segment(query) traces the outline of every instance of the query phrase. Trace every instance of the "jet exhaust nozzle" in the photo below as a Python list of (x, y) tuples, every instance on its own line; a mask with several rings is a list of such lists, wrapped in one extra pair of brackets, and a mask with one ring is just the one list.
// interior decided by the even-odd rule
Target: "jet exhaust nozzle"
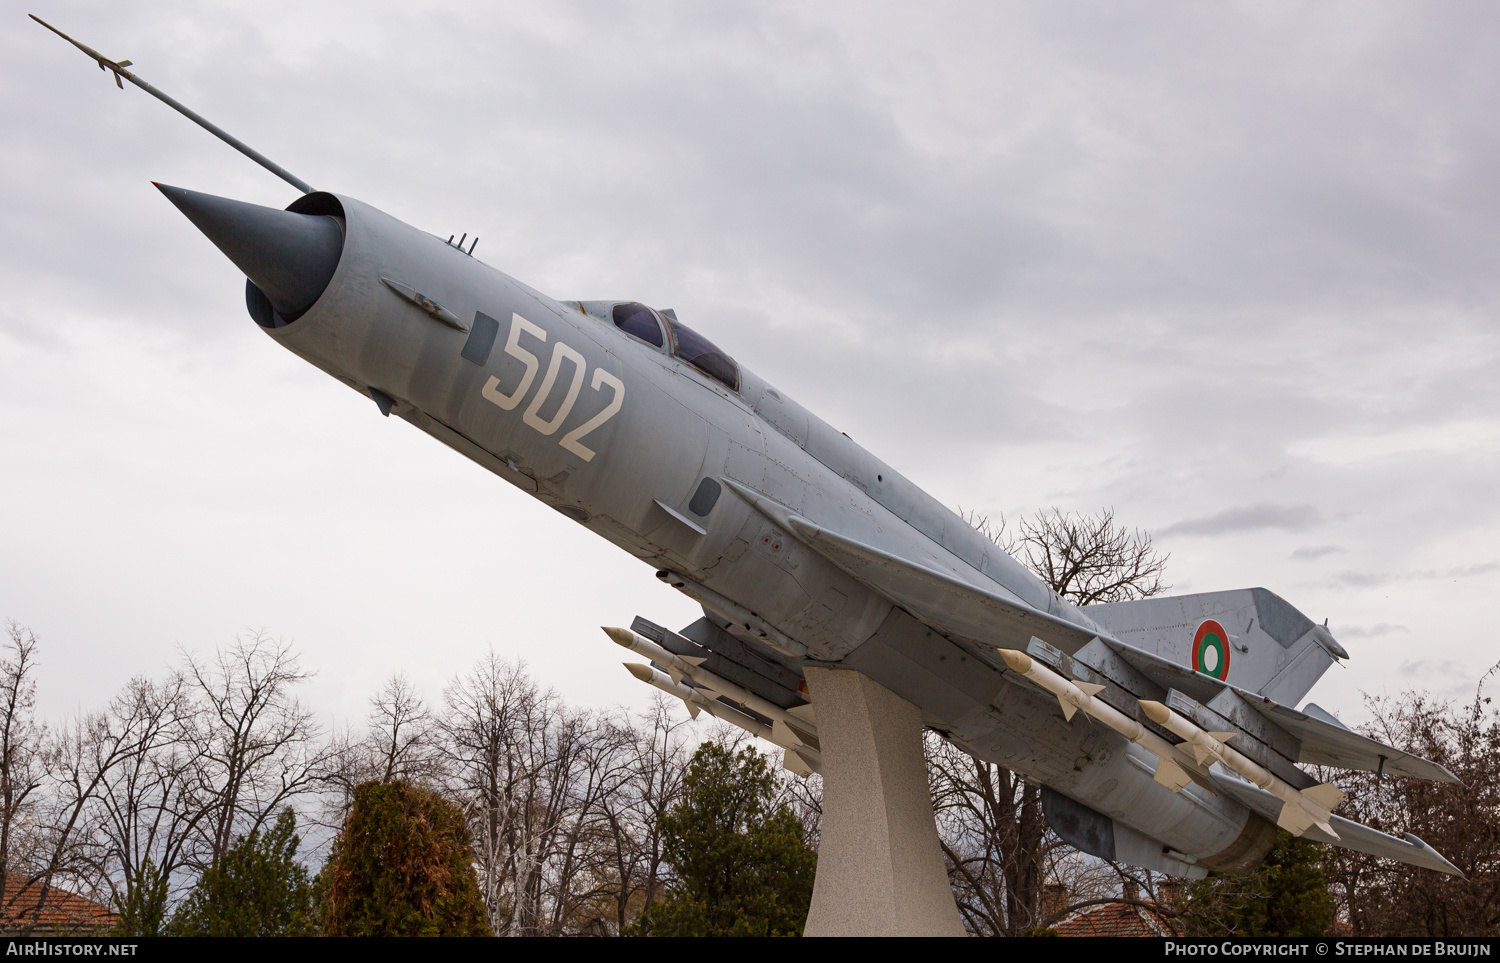
[(307, 195), (292, 206), (313, 209), (312, 213), (277, 209), (156, 183), (159, 190), (248, 277), (247, 302), (251, 313), (264, 327), (278, 327), (297, 319), (317, 302), (337, 269), (343, 246), (343, 226), (331, 213), (342, 213), (336, 200), (329, 195)]

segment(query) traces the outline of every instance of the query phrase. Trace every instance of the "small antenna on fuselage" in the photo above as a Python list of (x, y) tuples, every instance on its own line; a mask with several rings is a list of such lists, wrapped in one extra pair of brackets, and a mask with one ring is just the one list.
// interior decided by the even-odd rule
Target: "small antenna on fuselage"
[(130, 60), (110, 61), (91, 48), (77, 41), (33, 14), (27, 14), (30, 18), (77, 47), (98, 64), (101, 70), (111, 70), (118, 86), (123, 89), (122, 77), (176, 110), (243, 154), (305, 194), (315, 192), (313, 187), (192, 110), (143, 80), (127, 69), (131, 64)]

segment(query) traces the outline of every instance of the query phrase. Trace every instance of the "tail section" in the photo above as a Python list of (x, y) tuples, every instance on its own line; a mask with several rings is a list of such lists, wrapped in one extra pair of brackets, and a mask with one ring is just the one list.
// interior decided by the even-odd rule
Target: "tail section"
[(1198, 672), (1260, 694), (1284, 705), (1296, 705), (1335, 660), (1349, 657), (1324, 626), (1320, 626), (1284, 600), (1262, 587), (1211, 593), (1155, 598), (1086, 607), (1084, 613), (1105, 627), (1122, 642)]

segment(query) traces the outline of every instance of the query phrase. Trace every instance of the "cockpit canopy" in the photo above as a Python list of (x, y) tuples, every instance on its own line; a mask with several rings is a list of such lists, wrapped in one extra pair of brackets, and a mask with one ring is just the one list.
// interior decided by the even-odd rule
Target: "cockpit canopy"
[(662, 347), (664, 343), (662, 332), (656, 312), (644, 305), (636, 302), (626, 302), (614, 306), (612, 315), (615, 325), (623, 331), (657, 347)]
[(613, 323), (624, 332), (658, 347), (663, 347), (662, 325), (670, 338), (672, 354), (733, 391), (739, 391), (741, 382), (740, 373), (737, 363), (709, 340), (671, 317), (637, 302), (624, 302), (615, 305), (612, 310)]

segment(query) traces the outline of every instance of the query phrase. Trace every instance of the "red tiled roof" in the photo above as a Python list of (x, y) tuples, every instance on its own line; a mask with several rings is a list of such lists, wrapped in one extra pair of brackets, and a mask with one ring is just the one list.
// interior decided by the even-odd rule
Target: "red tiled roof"
[(55, 886), (48, 887), (45, 901), (37, 911), (42, 898), (42, 884), (21, 879), (7, 879), (0, 897), (0, 932), (9, 933), (25, 932), (38, 934), (96, 932), (113, 928), (119, 917), (103, 905)]
[(1059, 936), (1074, 937), (1157, 937), (1169, 934), (1169, 930), (1154, 913), (1131, 904), (1115, 903), (1085, 910), (1053, 927)]

